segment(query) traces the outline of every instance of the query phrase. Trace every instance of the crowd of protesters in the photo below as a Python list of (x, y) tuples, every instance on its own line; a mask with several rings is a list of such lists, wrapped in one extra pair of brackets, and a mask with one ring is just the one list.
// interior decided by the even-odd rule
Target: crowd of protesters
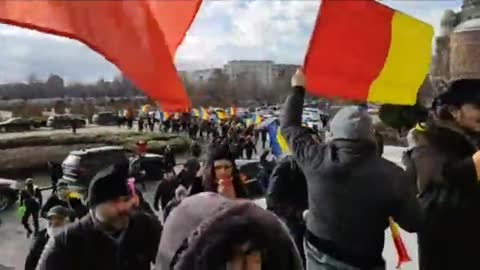
[[(128, 167), (117, 165), (102, 169), (82, 191), (59, 180), (54, 192), (43, 206), (41, 194), (29, 179), (20, 199), (26, 210), (22, 221), (29, 236), (34, 233), (35, 239), (25, 264), (25, 269), (55, 270), (60, 269), (104, 270), (108, 269), (207, 270), (283, 270), (341, 270), (386, 269), (382, 256), (385, 232), (391, 219), (395, 220), (405, 231), (418, 233), (420, 270), (457, 269), (480, 269), (475, 247), (479, 241), (480, 211), (480, 153), (478, 149), (480, 129), (480, 80), (461, 80), (451, 83), (448, 89), (435, 100), (428, 120), (414, 128), (408, 135), (409, 146), (403, 157), (404, 169), (382, 157), (383, 143), (365, 106), (346, 106), (331, 119), (325, 138), (301, 124), (306, 79), (300, 70), (292, 77), (292, 92), (285, 102), (281, 122), (281, 132), (288, 143), (291, 153), (275, 163), (269, 163), (265, 157), (270, 153), (266, 150), (259, 158), (264, 169), (257, 179), (265, 189), (267, 210), (254, 203), (248, 186), (240, 173), (235, 161), (245, 156), (251, 158), (258, 142), (265, 134), (234, 120), (218, 123), (196, 119), (186, 123), (172, 119), (161, 124), (165, 131), (188, 133), (193, 138), (210, 138), (205, 160), (200, 158), (202, 149), (197, 141), (192, 146), (192, 155), (177, 174), (174, 169), (177, 161), (167, 147), (168, 172), (157, 188), (153, 202), (147, 202), (129, 177)], [(47, 229), (39, 230), (38, 215), (48, 220)], [(30, 216), (34, 219), (34, 230), (27, 224)]]

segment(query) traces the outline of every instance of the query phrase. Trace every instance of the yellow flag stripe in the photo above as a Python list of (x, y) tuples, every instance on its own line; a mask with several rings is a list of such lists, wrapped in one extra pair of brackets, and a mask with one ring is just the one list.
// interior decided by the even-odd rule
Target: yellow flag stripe
[(377, 78), (371, 85), (369, 90), (368, 101), (382, 103), (390, 103), (404, 105), (411, 105), (415, 104), (417, 94), (429, 71), (429, 67), (431, 62), (432, 47), (433, 27), (412, 17), (397, 11), (392, 18), (392, 34), (390, 48), (384, 67)]
[(277, 141), (283, 154), (289, 154), (290, 152), (290, 150), (288, 146), (287, 142), (278, 129), (277, 132)]
[(394, 218), (389, 217), (389, 225), (391, 232), (394, 237), (400, 236), (400, 233), (398, 225), (393, 219)]

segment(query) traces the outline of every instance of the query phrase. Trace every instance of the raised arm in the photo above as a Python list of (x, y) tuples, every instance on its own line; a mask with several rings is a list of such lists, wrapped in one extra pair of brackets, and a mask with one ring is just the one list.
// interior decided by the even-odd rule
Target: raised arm
[(311, 134), (306, 129), (301, 126), (305, 91), (305, 76), (301, 70), (297, 70), (297, 73), (292, 78), (292, 93), (287, 98), (284, 105), (281, 122), (281, 134), (284, 136), (293, 155), (299, 164), (303, 167), (309, 164), (313, 165), (315, 161), (320, 161), (325, 145), (314, 140)]

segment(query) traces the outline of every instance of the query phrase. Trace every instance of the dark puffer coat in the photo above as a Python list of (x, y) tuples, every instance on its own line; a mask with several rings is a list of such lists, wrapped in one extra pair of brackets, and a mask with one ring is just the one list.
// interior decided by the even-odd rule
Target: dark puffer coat
[(99, 225), (90, 214), (84, 217), (77, 223), (69, 227), (63, 232), (49, 240), (42, 255), (38, 264), (38, 270), (62, 270), (66, 269), (73, 270), (151, 270), (150, 264), (155, 262), (155, 257), (160, 239), (162, 228), (160, 223), (156, 217), (138, 212), (131, 216), (130, 222), (128, 228), (121, 235), (114, 239), (102, 230)]
[(42, 253), (50, 237), (49, 236), (46, 229), (43, 230), (39, 232), (39, 233), (34, 239), (31, 246), (25, 262), (25, 270), (35, 270)]

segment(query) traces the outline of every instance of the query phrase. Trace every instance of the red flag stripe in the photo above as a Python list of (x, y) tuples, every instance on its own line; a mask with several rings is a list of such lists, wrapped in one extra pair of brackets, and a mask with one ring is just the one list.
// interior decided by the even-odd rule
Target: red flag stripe
[(305, 62), (305, 69), (306, 75), (309, 79), (307, 88), (315, 94), (333, 97), (338, 97), (356, 100), (366, 100), (371, 82), (378, 76), (384, 65), (390, 47), (391, 31), (391, 22), (394, 11), (372, 0), (344, 0), (340, 1), (324, 0), (321, 5)]
[(0, 2), (0, 22), (36, 30), (77, 40), (103, 55), (108, 60), (114, 64), (149, 96), (161, 102), (164, 110), (180, 110), (191, 104), (176, 71), (171, 52), (175, 53), (177, 44), (181, 42), (197, 11), (201, 0), (196, 0), (194, 6), (190, 1), (183, 12), (190, 15), (182, 29), (176, 27), (176, 36), (169, 32), (171, 45), (169, 49), (162, 29), (167, 29), (168, 25), (160, 25), (154, 17), (162, 15), (158, 10), (154, 13), (147, 1), (48, 1), (36, 0), (24, 2), (24, 1), (7, 0)]

